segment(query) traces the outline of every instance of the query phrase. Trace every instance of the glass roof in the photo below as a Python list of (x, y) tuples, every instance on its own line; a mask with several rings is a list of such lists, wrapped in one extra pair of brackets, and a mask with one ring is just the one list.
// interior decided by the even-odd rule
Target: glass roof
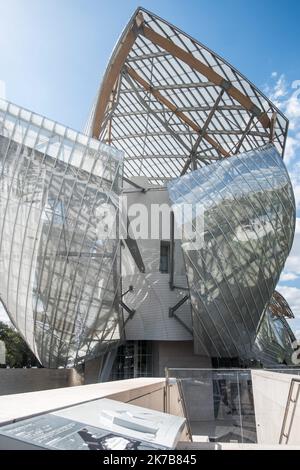
[(258, 148), (272, 141), (283, 157), (288, 123), (284, 115), (250, 82), (241, 73), (212, 51), (174, 26), (146, 10), (139, 8), (134, 14), (122, 34), (111, 56), (87, 125), (87, 130), (95, 137), (123, 150), (126, 156), (124, 177), (145, 176), (154, 184), (164, 184), (167, 180), (225, 157)]

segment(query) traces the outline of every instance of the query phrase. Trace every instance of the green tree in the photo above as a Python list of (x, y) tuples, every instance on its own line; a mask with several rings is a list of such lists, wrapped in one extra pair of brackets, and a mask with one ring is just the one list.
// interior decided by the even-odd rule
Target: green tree
[(29, 348), (26, 343), (17, 331), (12, 327), (0, 321), (0, 340), (4, 341), (6, 349), (6, 364), (12, 367), (21, 367), (40, 366), (39, 362)]

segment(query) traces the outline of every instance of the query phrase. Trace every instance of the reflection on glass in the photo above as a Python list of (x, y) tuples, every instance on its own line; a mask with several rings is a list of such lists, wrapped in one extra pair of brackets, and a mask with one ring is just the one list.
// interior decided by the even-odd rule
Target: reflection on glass
[[(255, 414), (251, 370), (231, 369), (189, 369), (167, 369), (167, 377), (175, 377), (182, 393), (182, 398), (185, 404), (188, 419), (192, 434), (206, 436), (210, 442), (236, 442), (253, 443), (257, 442)], [(169, 408), (172, 412), (172, 402)]]
[[(199, 247), (190, 243), (191, 238), (187, 237), (182, 241), (193, 312), (193, 327), (196, 353), (219, 357), (237, 357), (246, 358), (253, 357), (253, 346), (256, 330), (263, 312), (273, 293), (291, 247), (295, 224), (295, 203), (291, 184), (283, 162), (274, 146), (270, 144), (257, 150), (220, 160), (210, 165), (187, 174), (169, 183), (168, 190), (175, 214), (175, 220), (180, 225), (178, 206), (189, 203), (201, 205), (204, 211), (204, 244)], [(197, 233), (197, 220), (192, 216), (190, 221), (185, 219), (184, 223), (192, 224)]]
[(255, 344), (256, 357), (260, 359), (264, 366), (270, 366), (280, 364), (294, 366), (293, 359), (294, 348), (293, 347), (293, 343), (296, 339), (285, 318), (285, 317), (292, 318), (294, 317), (286, 301), (279, 293), (275, 291), (270, 302), (266, 308), (262, 317), (257, 333)]
[(103, 208), (116, 218), (122, 171), (122, 160), (118, 151), (53, 122), (0, 100), (0, 246), (1, 298), (13, 322), (43, 365), (49, 367), (72, 365), (86, 357), (98, 354), (120, 338), (121, 325), (119, 315), (119, 243), (117, 234), (107, 231)]

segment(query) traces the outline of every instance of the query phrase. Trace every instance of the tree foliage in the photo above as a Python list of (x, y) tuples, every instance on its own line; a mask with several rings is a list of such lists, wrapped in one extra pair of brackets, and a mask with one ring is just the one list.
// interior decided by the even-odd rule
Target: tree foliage
[(6, 364), (11, 367), (15, 367), (17, 368), (24, 367), (39, 366), (40, 365), (36, 358), (29, 348), (26, 343), (20, 335), (16, 330), (5, 323), (0, 321), (0, 340), (4, 341), (6, 349)]

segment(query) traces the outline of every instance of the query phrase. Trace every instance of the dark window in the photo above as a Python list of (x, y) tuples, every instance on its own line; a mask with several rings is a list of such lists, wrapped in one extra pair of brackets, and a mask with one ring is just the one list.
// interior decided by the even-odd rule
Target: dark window
[(110, 380), (120, 380), (139, 377), (153, 377), (152, 342), (150, 341), (126, 341), (126, 343), (118, 348), (116, 357), (112, 369)]
[(166, 241), (161, 241), (160, 252), (160, 268), (159, 268), (161, 273), (169, 273), (170, 257), (170, 242)]

